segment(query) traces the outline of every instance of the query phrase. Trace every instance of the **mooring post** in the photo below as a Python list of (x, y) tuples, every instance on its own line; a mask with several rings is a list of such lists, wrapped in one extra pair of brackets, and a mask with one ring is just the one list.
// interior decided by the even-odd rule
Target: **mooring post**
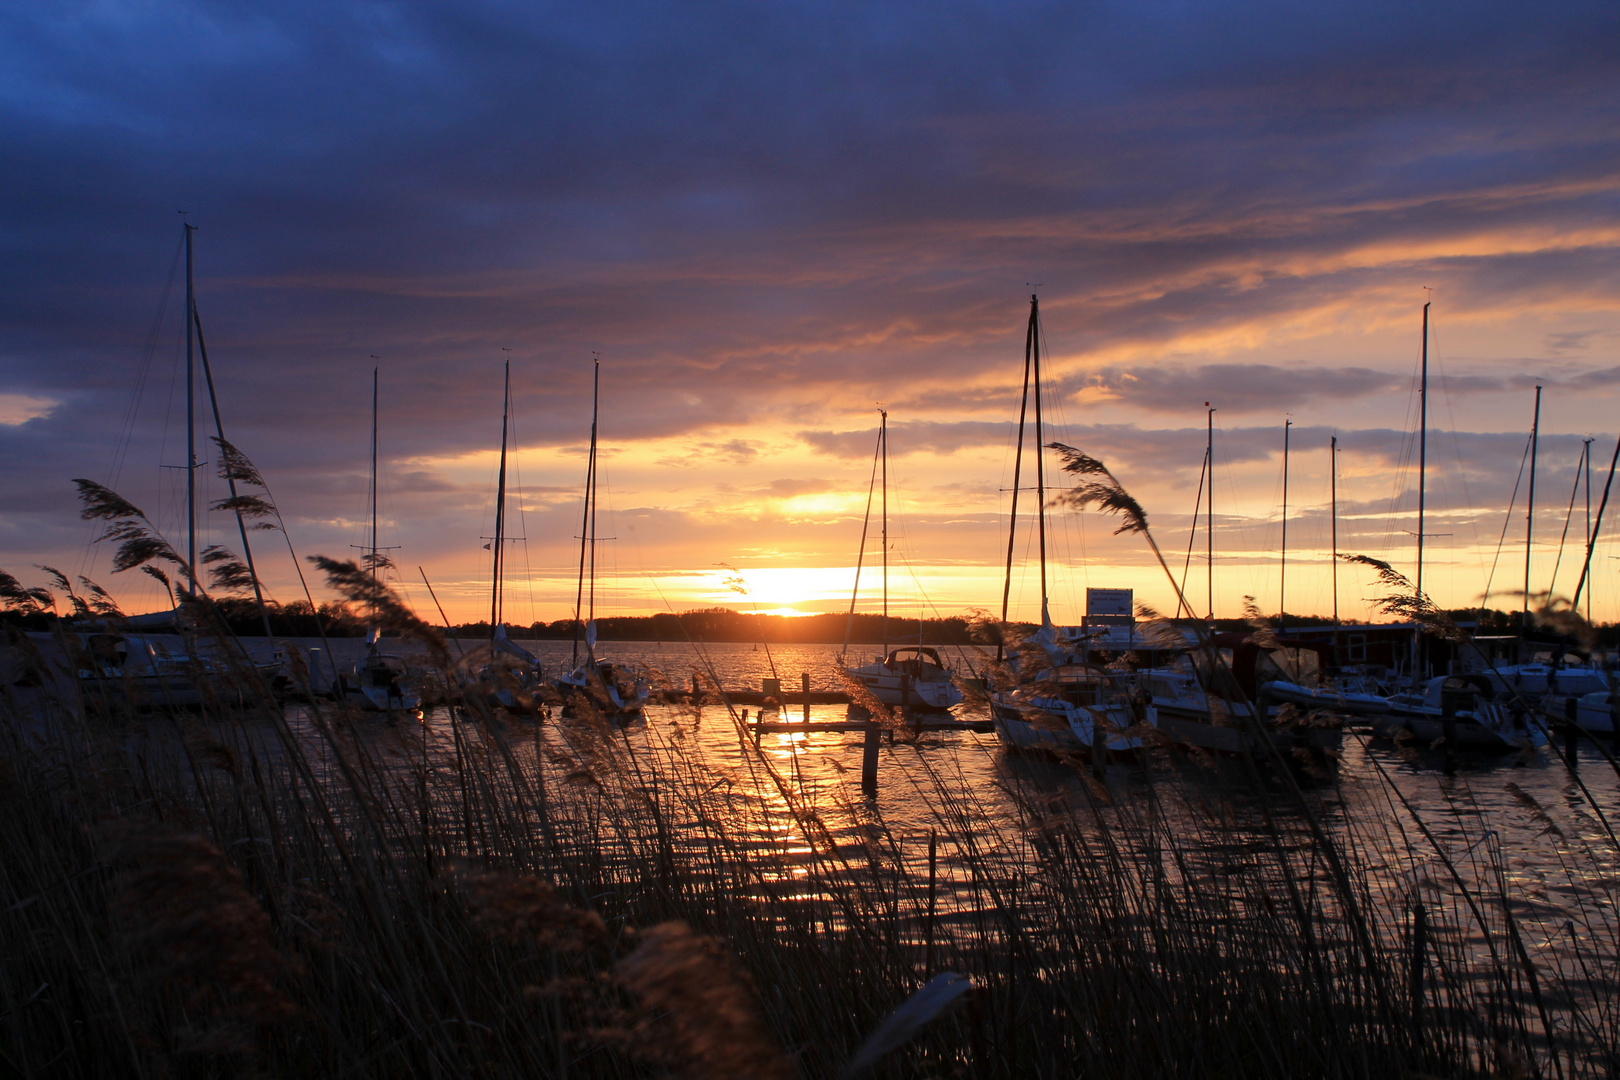
[(700, 704), (701, 700), (700, 681), (697, 673), (693, 672), (691, 679), (691, 696), (694, 704)]
[(1442, 739), (1444, 755), (1444, 770), (1447, 775), (1453, 775), (1456, 769), (1455, 746), (1457, 702), (1454, 696), (1447, 694), (1442, 688), (1441, 697), (1442, 721)]
[(806, 724), (810, 719), (810, 677), (807, 671), (801, 674), (801, 680), (802, 692), (804, 696), (803, 707), (803, 719)]
[(877, 791), (878, 751), (879, 753), (881, 727), (874, 718), (869, 717), (865, 723), (864, 734), (862, 771), (862, 787), (863, 795), (869, 798), (875, 798)]
[(1578, 699), (1572, 695), (1564, 699), (1565, 760), (1570, 770), (1575, 771), (1578, 766), (1578, 745), (1580, 730), (1578, 724)]

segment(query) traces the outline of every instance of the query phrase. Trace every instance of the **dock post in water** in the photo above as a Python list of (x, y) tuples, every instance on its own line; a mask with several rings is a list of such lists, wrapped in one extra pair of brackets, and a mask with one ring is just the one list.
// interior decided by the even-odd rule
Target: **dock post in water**
[(1564, 755), (1568, 767), (1573, 773), (1578, 768), (1578, 743), (1580, 731), (1578, 724), (1578, 699), (1572, 695), (1564, 698), (1564, 726), (1565, 740)]
[(804, 722), (808, 723), (810, 719), (810, 677), (807, 671), (801, 674), (801, 680), (802, 692), (804, 696), (803, 709), (803, 718)]
[(863, 795), (869, 798), (875, 798), (877, 791), (878, 754), (880, 743), (881, 726), (873, 718), (869, 718), (865, 723), (861, 782)]

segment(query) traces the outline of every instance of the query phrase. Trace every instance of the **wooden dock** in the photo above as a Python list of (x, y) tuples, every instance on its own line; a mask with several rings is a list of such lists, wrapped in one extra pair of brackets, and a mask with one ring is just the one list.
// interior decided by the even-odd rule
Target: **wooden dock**
[[(852, 720), (840, 721), (760, 720), (748, 720), (749, 727), (760, 732), (866, 731), (869, 722)], [(965, 721), (946, 715), (942, 715), (937, 718), (916, 717), (905, 720), (898, 727), (902, 729), (929, 731), (945, 731), (950, 730), (983, 733), (993, 732), (994, 728), (992, 721)]]
[(690, 690), (669, 690), (663, 692), (664, 700), (671, 702), (690, 702), (695, 699), (702, 703), (719, 704), (723, 701), (736, 705), (758, 706), (771, 704), (784, 706), (823, 705), (851, 705), (851, 696), (845, 691), (783, 691), (771, 694), (760, 690), (730, 689), (715, 690), (711, 688), (694, 695)]

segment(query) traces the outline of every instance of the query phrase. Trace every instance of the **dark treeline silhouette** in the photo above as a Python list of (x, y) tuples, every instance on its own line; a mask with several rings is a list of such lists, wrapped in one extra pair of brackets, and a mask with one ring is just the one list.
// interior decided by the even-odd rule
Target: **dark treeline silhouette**
[[(613, 616), (596, 619), (598, 640), (742, 642), (833, 644), (843, 642), (848, 624), (851, 642), (876, 645), (886, 640), (892, 645), (917, 644), (967, 644), (983, 637), (975, 634), (974, 621), (960, 617), (926, 620), (889, 618), (886, 631), (881, 615), (857, 614), (853, 618), (841, 613), (798, 616), (741, 613), (724, 607), (678, 613), (662, 613), (650, 616)], [(567, 640), (582, 632), (578, 621), (571, 618), (509, 629), (513, 638)], [(479, 622), (451, 628), (455, 637), (488, 637), (489, 623)]]
[[(597, 619), (598, 639), (605, 641), (683, 641), (803, 644), (837, 644), (844, 641), (848, 614), (835, 613), (801, 616), (744, 613), (719, 607), (649, 616), (612, 616)], [(960, 617), (920, 620), (890, 617), (886, 630), (881, 615), (857, 614), (849, 625), (850, 642), (861, 644), (994, 645), (999, 634), (993, 619)], [(370, 624), (364, 613), (343, 602), (325, 602), (314, 610), (305, 601), (268, 605), (272, 634), (289, 637), (362, 637)], [(1482, 635), (1519, 635), (1522, 620), (1521, 611), (1457, 609), (1446, 612), (1452, 619)], [(232, 597), (216, 601), (233, 633), (243, 637), (263, 636), (263, 624), (255, 601)], [(531, 640), (571, 640), (579, 630), (575, 619), (563, 619), (509, 627), (511, 638)], [(55, 625), (57, 616), (51, 611), (0, 611), (0, 622), (21, 630), (48, 631)], [(1330, 617), (1289, 613), (1282, 623), (1287, 634), (1331, 627)], [(1221, 632), (1242, 632), (1252, 627), (1245, 619), (1219, 619), (1212, 621), (1177, 619), (1177, 625), (1206, 624)], [(490, 629), (487, 620), (451, 626), (448, 636), (464, 639), (488, 638)], [(1620, 640), (1620, 624), (1595, 625), (1599, 648), (1613, 648)], [(1546, 628), (1531, 626), (1531, 638), (1556, 643), (1560, 635)], [(1343, 619), (1341, 626), (1367, 626), (1363, 620)], [(1021, 634), (1035, 629), (1031, 624), (1014, 623)]]

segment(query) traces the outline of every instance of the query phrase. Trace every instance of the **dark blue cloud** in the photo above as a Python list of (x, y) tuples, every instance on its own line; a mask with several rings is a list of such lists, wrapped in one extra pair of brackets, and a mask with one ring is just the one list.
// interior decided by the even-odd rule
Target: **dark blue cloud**
[[(380, 354), (394, 457), (456, 454), (491, 444), (503, 347), (511, 347), (529, 444), (570, 446), (583, 436), (593, 350), (604, 352), (609, 425), (620, 438), (689, 434), (696, 457), (747, 459), (747, 442), (703, 433), (719, 418), (771, 415), (819, 432), (832, 414), (910, 395), (919, 408), (997, 407), (1017, 343), (1026, 281), (1042, 282), (1050, 326), (1071, 355), (1236, 329), (1408, 278), (1407, 287), (1443, 283), (1459, 311), (1530, 302), (1579, 287), (1611, 300), (1620, 272), (1612, 239), (1580, 244), (1579, 233), (1617, 217), (1620, 11), (1611, 5), (1042, 3), (912, 4), (44, 3), (0, 11), (0, 389), (62, 401), (54, 416), (0, 430), (0, 500), (60, 511), (52, 485), (112, 461), (135, 384), (148, 380), (131, 453), (157, 460), (179, 325), (175, 297), (154, 324), (184, 208), (198, 224), (200, 300), (228, 419), (238, 440), (298, 496), (342, 489), (362, 459), (371, 354)], [(1190, 358), (1200, 377), (1242, 378), (1257, 408), (1372, 390), (1376, 364), (1294, 385)], [(1572, 234), (1577, 240), (1502, 254), (1448, 254), (1455, 241), (1503, 230)], [(1585, 326), (1552, 329), (1549, 356), (1575, 350)]]

